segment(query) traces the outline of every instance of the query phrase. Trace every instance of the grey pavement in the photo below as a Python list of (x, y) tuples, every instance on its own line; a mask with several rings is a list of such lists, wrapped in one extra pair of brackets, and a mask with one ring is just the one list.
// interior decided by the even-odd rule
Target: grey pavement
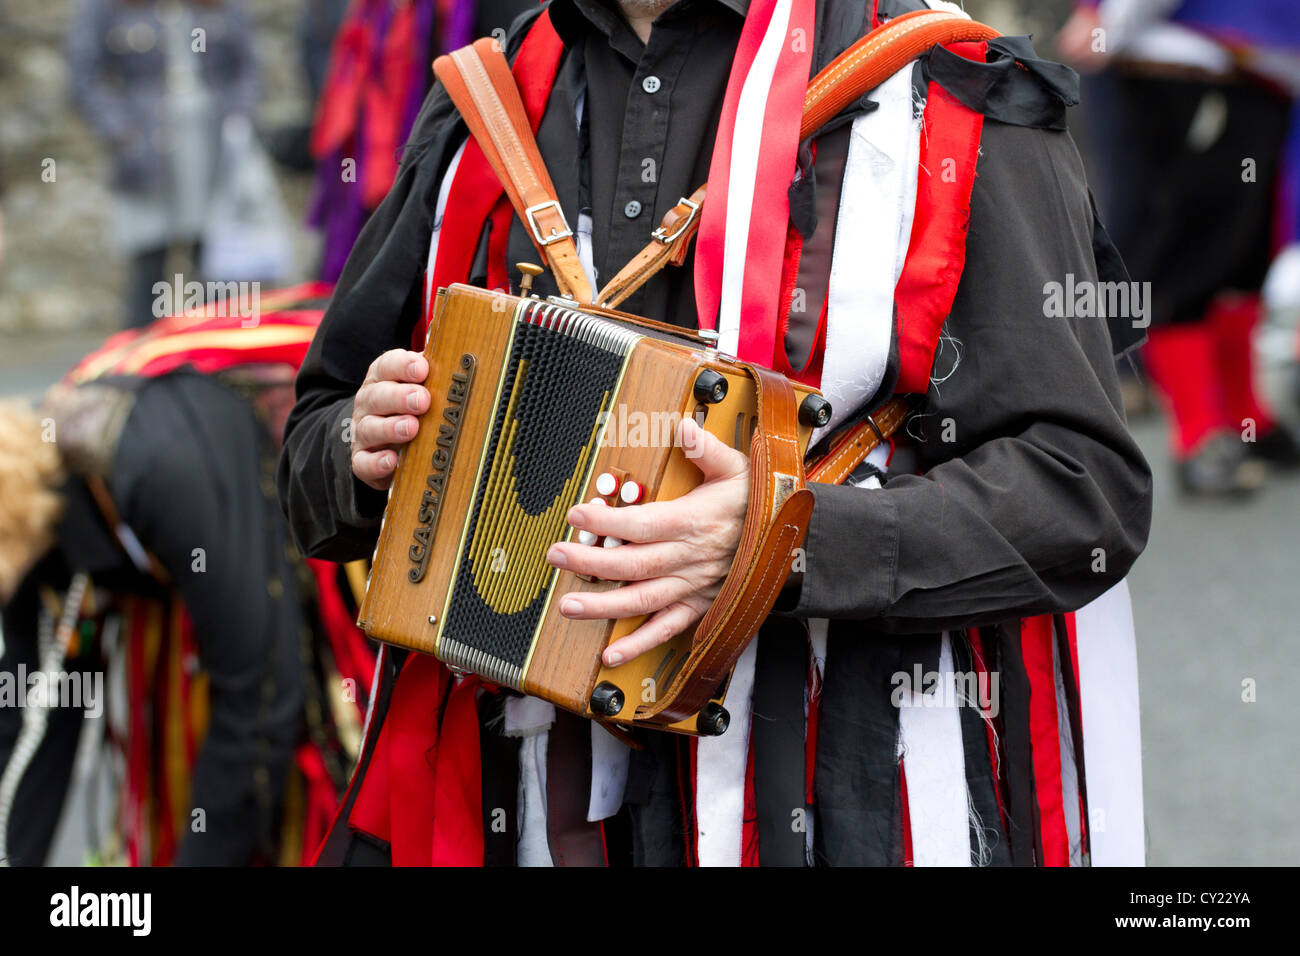
[[(1187, 502), (1176, 496), (1161, 422), (1153, 416), (1134, 423), (1134, 432), (1155, 469), (1156, 505), (1149, 547), (1130, 575), (1138, 637), (1149, 862), (1154, 865), (1300, 864), (1300, 625), (1300, 477), (1280, 477), (1255, 500), (1239, 505)], [(0, 339), (0, 394), (35, 395), (104, 336), (80, 335), (56, 340)], [(77, 862), (78, 833), (84, 832), (77, 801), (58, 847), (60, 862)], [(1253, 701), (1242, 700), (1246, 681), (1253, 682)]]

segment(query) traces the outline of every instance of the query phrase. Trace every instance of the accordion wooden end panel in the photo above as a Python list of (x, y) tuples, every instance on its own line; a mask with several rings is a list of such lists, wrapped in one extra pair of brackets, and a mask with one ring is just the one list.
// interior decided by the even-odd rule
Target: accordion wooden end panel
[[(415, 439), (401, 452), (358, 624), (378, 640), (425, 653), (505, 687), (540, 697), (582, 716), (691, 733), (701, 732), (695, 713), (675, 720), (664, 715), (660, 691), (677, 684), (693, 650), (694, 633), (686, 633), (616, 668), (604, 668), (600, 655), (610, 642), (634, 630), (644, 620), (572, 621), (558, 614), (563, 594), (616, 587), (552, 568), (544, 558), (552, 542), (578, 538), (565, 519), (572, 505), (602, 496), (612, 507), (682, 496), (700, 483), (700, 472), (674, 440), (681, 417), (692, 414), (708, 431), (748, 453), (757, 422), (756, 389), (749, 370), (688, 338), (633, 317), (456, 285), (438, 292), (426, 348), (432, 402)], [(813, 429), (800, 423), (797, 440), (804, 449)], [(710, 689), (710, 702), (720, 705), (726, 687)], [(592, 711), (593, 693), (601, 700), (601, 711)], [(795, 386), (800, 399), (814, 390)]]

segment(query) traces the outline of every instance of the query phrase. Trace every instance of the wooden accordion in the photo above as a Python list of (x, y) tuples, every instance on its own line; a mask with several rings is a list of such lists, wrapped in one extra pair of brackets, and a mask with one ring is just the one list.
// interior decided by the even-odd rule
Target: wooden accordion
[[(813, 429), (828, 420), (829, 406), (816, 391), (720, 354), (690, 332), (607, 310), (456, 285), (438, 291), (426, 347), (432, 403), (414, 440), (401, 452), (358, 622), (369, 635), (388, 643), (433, 655), (457, 668), (596, 720), (711, 735), (725, 731), (728, 718), (722, 702), (733, 664), (774, 603), (811, 515), (811, 495), (803, 486), (802, 458)], [(712, 609), (695, 628), (615, 668), (605, 668), (600, 657), (608, 643), (633, 631), (645, 618), (588, 621), (563, 618), (557, 609), (563, 593), (617, 587), (552, 568), (544, 559), (550, 544), (576, 534), (565, 521), (571, 506), (602, 496), (612, 507), (681, 496), (700, 483), (700, 473), (675, 441), (677, 423), (689, 414), (722, 440), (752, 455), (750, 513), (734, 567)]]

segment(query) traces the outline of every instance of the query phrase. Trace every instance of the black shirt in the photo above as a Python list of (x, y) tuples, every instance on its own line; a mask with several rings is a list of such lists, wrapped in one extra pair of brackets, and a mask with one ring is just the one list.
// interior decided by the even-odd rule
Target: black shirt
[[(736, 0), (682, 0), (656, 20), (648, 42), (643, 44), (620, 14), (601, 0), (564, 0), (550, 8), (557, 33), (578, 55), (570, 57), (558, 80), (575, 101), (585, 85), (585, 120), (589, 153), (585, 162), (552, 169), (575, 198), (565, 209), (590, 207), (597, 279), (602, 284), (644, 247), (665, 212), (708, 180), (708, 169), (731, 63), (739, 38), (747, 3)], [(693, 251), (684, 267), (671, 269), (662, 281), (639, 290), (621, 306), (629, 312), (694, 325)], [(542, 153), (565, 154), (561, 139), (574, 134), (574, 126), (551, 122), (552, 113), (539, 131)], [(511, 253), (529, 251), (522, 227), (512, 231)], [(582, 169), (589, 169), (590, 188), (585, 196), (578, 181)]]

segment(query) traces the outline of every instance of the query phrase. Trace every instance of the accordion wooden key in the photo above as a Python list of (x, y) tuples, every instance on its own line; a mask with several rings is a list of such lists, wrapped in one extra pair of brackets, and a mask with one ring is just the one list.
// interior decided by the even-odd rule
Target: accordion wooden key
[[(773, 372), (725, 357), (691, 333), (609, 310), (455, 285), (437, 292), (426, 349), (432, 403), (414, 440), (402, 450), (358, 621), (368, 634), (384, 642), (434, 655), (451, 666), (602, 722), (706, 734), (723, 733), (729, 717), (722, 705), (732, 666), (775, 602), (811, 516), (811, 495), (804, 486), (803, 454), (813, 429), (829, 419), (830, 407), (818, 393)], [(614, 508), (682, 496), (702, 479), (676, 438), (682, 416), (694, 416), (706, 430), (751, 455), (750, 505), (736, 560), (714, 604), (695, 628), (615, 668), (604, 667), (600, 656), (608, 643), (633, 631), (645, 618), (587, 621), (566, 619), (557, 610), (563, 594), (619, 586), (551, 568), (544, 556), (552, 543), (577, 537), (565, 518), (572, 505), (601, 497)]]

